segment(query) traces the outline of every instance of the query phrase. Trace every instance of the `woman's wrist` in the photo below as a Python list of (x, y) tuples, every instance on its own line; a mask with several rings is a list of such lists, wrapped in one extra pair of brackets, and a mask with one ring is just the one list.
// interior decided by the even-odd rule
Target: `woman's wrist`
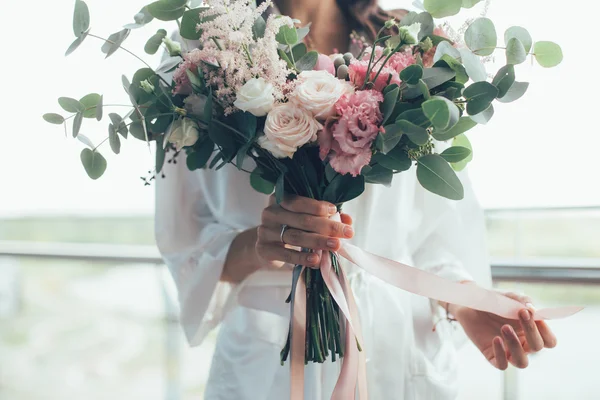
[(232, 242), (224, 264), (221, 280), (226, 282), (235, 283), (240, 283), (247, 277), (259, 269), (260, 267), (255, 249), (257, 237), (257, 228), (252, 228), (241, 232), (236, 236)]

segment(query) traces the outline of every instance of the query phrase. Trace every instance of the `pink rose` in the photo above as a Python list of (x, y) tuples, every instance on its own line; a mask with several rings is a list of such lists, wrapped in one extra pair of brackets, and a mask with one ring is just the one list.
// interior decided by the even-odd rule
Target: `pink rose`
[(335, 69), (334, 64), (330, 57), (327, 56), (323, 54), (319, 54), (317, 62), (314, 68), (314, 70), (318, 70), (316, 71), (323, 70), (329, 72), (330, 74), (335, 76)]
[(339, 116), (328, 119), (323, 130), (318, 136), (321, 158), (330, 157), (330, 164), (338, 173), (345, 174), (349, 173), (354, 176), (359, 175), (363, 167), (369, 164), (371, 157), (371, 147), (380, 129), (380, 124), (383, 118), (379, 107), (384, 95), (375, 90), (358, 91), (353, 94), (344, 96), (335, 104)]

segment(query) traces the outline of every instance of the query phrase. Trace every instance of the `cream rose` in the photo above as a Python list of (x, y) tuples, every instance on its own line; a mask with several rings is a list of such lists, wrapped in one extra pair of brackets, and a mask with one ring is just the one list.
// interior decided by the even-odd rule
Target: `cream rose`
[(322, 125), (315, 119), (311, 113), (291, 103), (284, 103), (277, 105), (268, 113), (264, 128), (265, 138), (259, 145), (272, 153), (275, 157), (280, 158), (288, 157), (292, 158), (297, 149), (305, 144), (316, 140), (318, 131), (322, 129)]
[(273, 86), (262, 78), (253, 78), (244, 84), (237, 94), (234, 106), (241, 110), (249, 112), (258, 117), (265, 116), (273, 107), (274, 101), (273, 90)]
[(172, 125), (170, 133), (168, 137), (168, 142), (174, 144), (177, 150), (181, 150), (185, 146), (193, 146), (199, 138), (199, 129), (197, 124), (192, 120), (188, 118), (183, 118), (175, 121)]
[(326, 71), (322, 70), (318, 71), (304, 71), (299, 74), (296, 86), (294, 90), (289, 96), (291, 102), (311, 112), (319, 121), (323, 121), (330, 117), (335, 115), (335, 104), (342, 95), (354, 93), (354, 89), (353, 85), (343, 80), (338, 79)]

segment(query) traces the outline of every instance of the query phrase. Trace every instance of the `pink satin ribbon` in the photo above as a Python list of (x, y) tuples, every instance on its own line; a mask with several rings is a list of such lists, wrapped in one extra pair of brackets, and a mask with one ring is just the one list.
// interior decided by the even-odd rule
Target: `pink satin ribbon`
[[(429, 272), (425, 271), (372, 254), (348, 243), (344, 243), (338, 254), (374, 276), (392, 285), (412, 293), (437, 300), (495, 314), (510, 319), (518, 319), (518, 313), (524, 306), (519, 302), (494, 291), (485, 289), (474, 285), (467, 285), (447, 280)], [(346, 322), (345, 337), (345, 350), (340, 375), (330, 400), (354, 400), (358, 389), (358, 400), (368, 400), (365, 350), (356, 303), (346, 275), (342, 267), (338, 276), (333, 269), (330, 256), (326, 254), (321, 257), (320, 269), (325, 283), (343, 315)], [(306, 328), (306, 284), (302, 272), (294, 289), (290, 362), (291, 374), (291, 400), (304, 400), (304, 371)], [(570, 307), (548, 308), (535, 311), (534, 320), (544, 320), (568, 317), (582, 310), (582, 307)], [(358, 351), (357, 342), (361, 345), (362, 351)]]

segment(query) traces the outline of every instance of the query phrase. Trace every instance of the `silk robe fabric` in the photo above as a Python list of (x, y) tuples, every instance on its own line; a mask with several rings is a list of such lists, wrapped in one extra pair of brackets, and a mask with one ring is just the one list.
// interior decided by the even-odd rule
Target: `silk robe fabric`
[[(219, 280), (230, 244), (240, 231), (259, 225), (261, 212), (268, 205), (268, 197), (252, 190), (247, 174), (229, 165), (218, 171), (206, 170), (188, 171), (183, 152), (175, 163), (164, 163), (165, 178), (156, 179), (156, 212), (155, 225), (157, 245), (176, 283), (180, 305), (180, 321), (190, 346), (198, 346), (212, 329), (221, 324), (205, 393), (205, 400), (280, 400), (289, 398), (289, 366), (280, 366), (279, 353), (285, 342), (289, 326), (289, 305), (284, 302), (290, 292), (291, 268), (283, 268), (279, 271), (258, 271), (239, 284), (233, 285)], [(458, 281), (476, 279), (480, 284), (489, 285), (490, 279), (482, 211), (476, 201), (466, 174), (459, 174), (466, 190), (465, 200), (454, 203), (421, 189), (413, 169), (395, 176), (391, 188), (369, 184), (364, 194), (343, 207), (354, 219), (355, 236), (351, 242), (369, 252), (433, 272), (443, 277)], [(465, 337), (445, 321), (433, 326), (443, 317), (440, 308), (429, 300), (398, 289), (344, 262), (359, 309), (367, 361), (368, 389), (371, 400), (437, 400), (454, 399), (458, 392), (456, 348)], [(310, 400), (329, 400), (339, 373), (340, 363), (328, 361), (324, 364), (308, 364), (305, 375), (305, 399)], [(249, 158), (243, 166), (250, 171), (254, 165)]]

